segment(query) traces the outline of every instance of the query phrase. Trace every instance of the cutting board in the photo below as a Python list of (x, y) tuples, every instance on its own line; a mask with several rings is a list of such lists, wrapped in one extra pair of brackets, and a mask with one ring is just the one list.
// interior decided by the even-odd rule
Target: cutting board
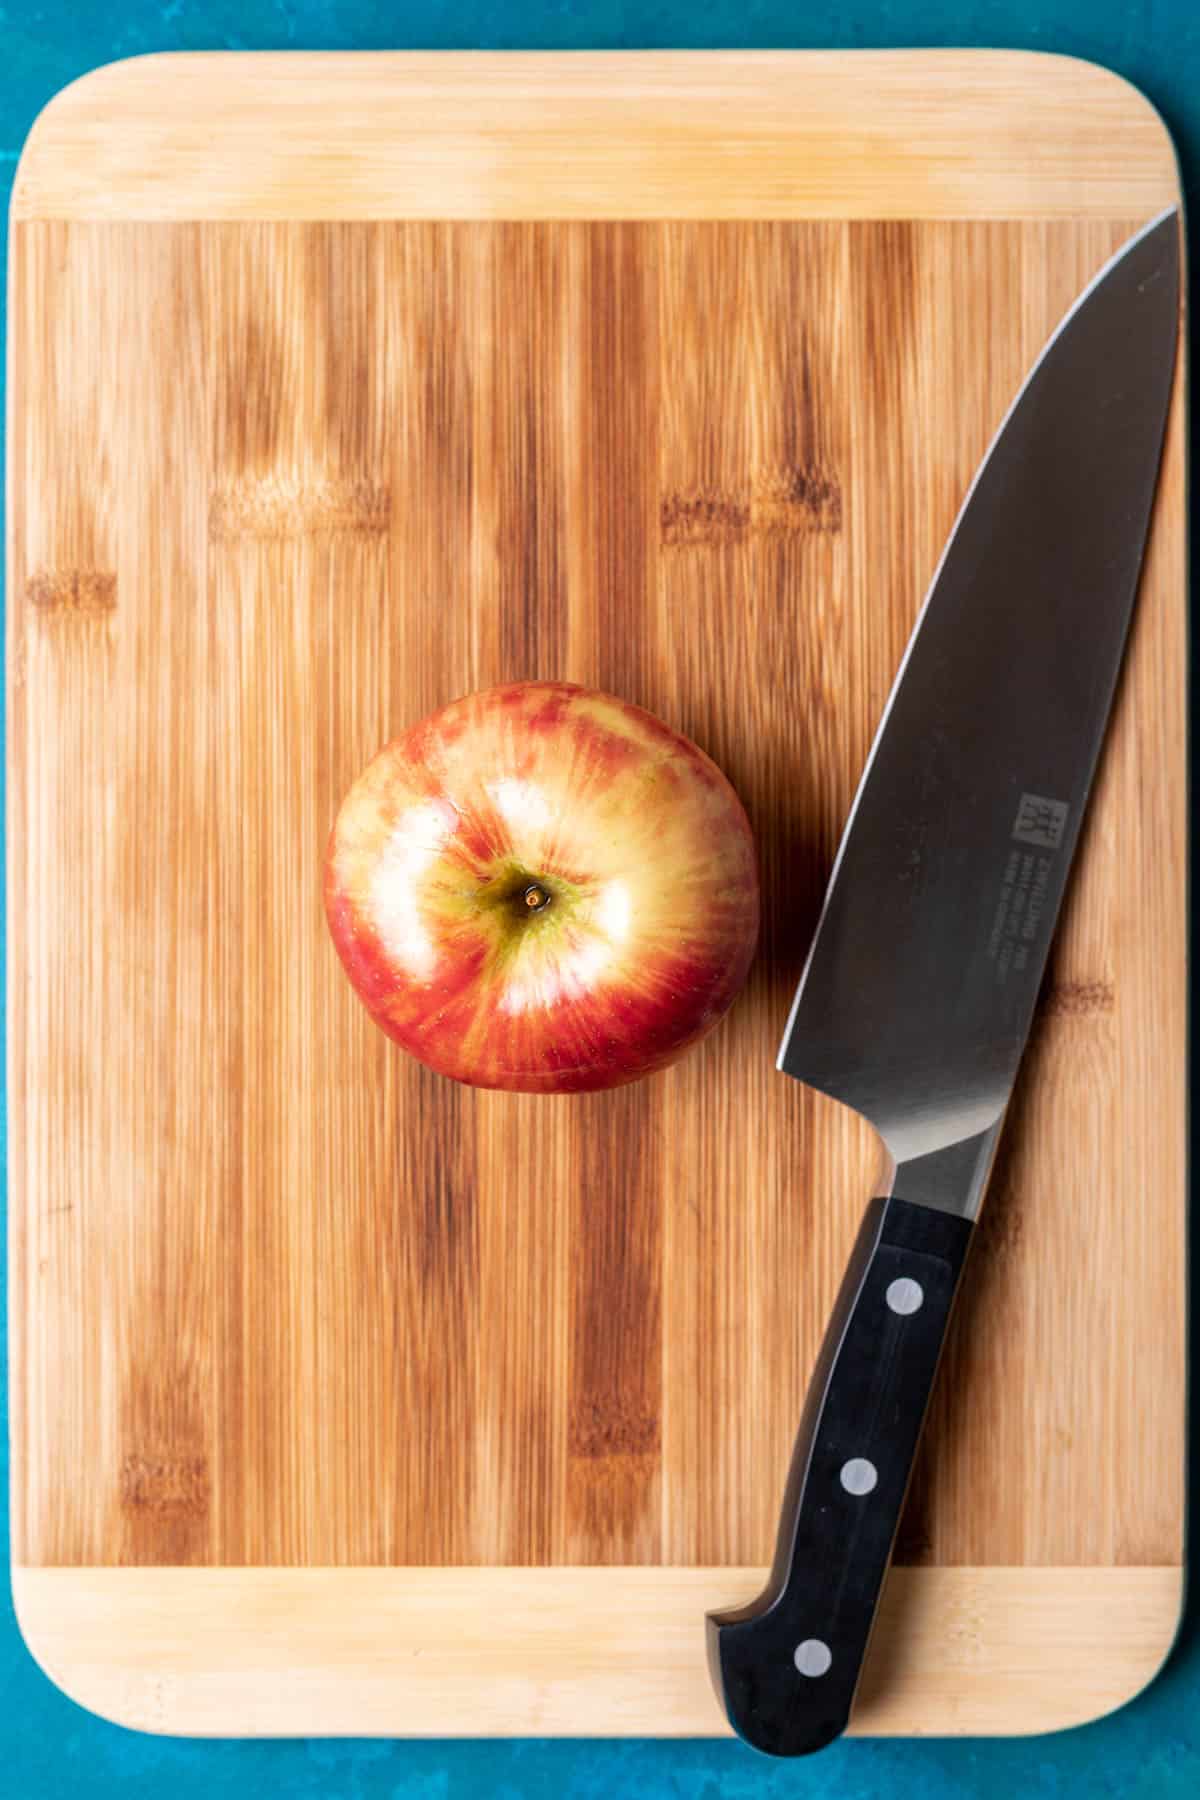
[[(30, 1649), (68, 1694), (122, 1723), (176, 1733), (716, 1734), (724, 1729), (704, 1668), (703, 1614), (758, 1591), (808, 1371), (878, 1160), (861, 1121), (773, 1071), (773, 1056), (853, 791), (913, 620), (975, 466), (1049, 329), (1117, 245), (1179, 194), (1170, 140), (1140, 95), (1091, 65), (1019, 54), (899, 54), (188, 56), (144, 58), (96, 72), (52, 101), (23, 152), (12, 207), (8, 665), (9, 1035), (14, 1594)], [(1012, 1112), (853, 1726), (864, 1733), (1040, 1731), (1111, 1709), (1151, 1678), (1175, 1633), (1181, 1588), (1184, 1331), (1184, 459), (1177, 395), (1133, 642), (1083, 851)], [(749, 985), (722, 1029), (673, 1070), (613, 1094), (565, 1100), (471, 1092), (428, 1075), (372, 1027), (338, 967), (321, 914), (321, 853), (340, 795), (387, 736), (461, 691), (535, 675), (597, 684), (657, 712), (711, 752), (744, 798), (760, 848), (766, 927)]]

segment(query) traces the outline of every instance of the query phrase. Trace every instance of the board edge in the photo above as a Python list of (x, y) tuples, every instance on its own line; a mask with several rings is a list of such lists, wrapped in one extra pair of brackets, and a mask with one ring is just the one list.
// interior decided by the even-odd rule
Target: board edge
[[(617, 51), (155, 51), (102, 64), (58, 90), (39, 112), (20, 152), (9, 205), (12, 224), (49, 219), (199, 219), (677, 217), (1147, 217), (1183, 199), (1177, 149), (1161, 113), (1143, 90), (1113, 68), (1049, 50), (914, 48), (909, 49)], [(878, 171), (848, 197), (827, 170), (801, 178), (794, 194), (776, 172), (776, 205), (749, 178), (755, 159), (741, 154), (736, 182), (709, 145), (678, 150), (666, 176), (667, 203), (623, 164), (587, 174), (583, 197), (548, 203), (545, 167), (563, 181), (559, 139), (527, 168), (493, 173), (491, 162), (460, 146), (455, 174), (467, 194), (451, 206), (423, 163), (420, 182), (407, 193), (395, 166), (355, 124), (306, 150), (261, 127), (272, 111), (284, 119), (284, 80), (319, 62), (331, 77), (354, 84), (358, 112), (404, 88), (413, 95), (435, 81), (486, 81), (491, 102), (524, 84), (520, 127), (499, 113), (490, 122), (476, 95), (471, 131), (490, 132), (490, 146), (525, 136), (531, 91), (545, 106), (569, 100), (627, 106), (640, 78), (652, 82), (651, 102), (691, 94), (707, 122), (715, 80), (748, 84), (724, 98), (756, 132), (761, 97), (785, 98), (790, 82), (841, 79), (870, 104), (870, 149), (864, 154), (861, 122), (846, 147)], [(908, 167), (892, 168), (928, 95), (931, 62), (942, 77), (974, 85), (970, 101), (1036, 99), (1061, 131), (1064, 154), (1081, 113), (1093, 105), (1104, 114), (1104, 158), (1074, 185), (1050, 171), (1046, 142), (1032, 136), (1013, 167), (985, 129), (976, 161), (931, 177), (942, 151), (940, 107), (926, 108), (921, 128), (933, 141)], [(178, 134), (209, 75), (210, 120), (202, 158)], [(238, 127), (248, 123), (272, 164), (255, 178)], [(798, 125), (783, 136), (833, 138), (832, 110), (816, 127)], [(331, 187), (314, 175), (331, 149), (338, 176)], [(127, 155), (107, 156), (122, 129), (131, 137)], [(1122, 157), (1112, 154), (1114, 129), (1129, 135)], [(163, 85), (161, 105), (146, 96), (155, 80)], [(72, 156), (85, 167), (83, 178), (71, 174)], [(193, 84), (181, 105), (178, 82)]]
[[(713, 1737), (729, 1735), (706, 1675), (702, 1621), (704, 1605), (760, 1583), (764, 1571), (727, 1568), (80, 1568), (12, 1566), (13, 1603), (24, 1644), (46, 1677), (78, 1706), (128, 1730), (181, 1737)], [(849, 1734), (863, 1736), (1035, 1736), (1088, 1724), (1127, 1705), (1158, 1676), (1177, 1638), (1184, 1592), (1183, 1565), (1056, 1568), (902, 1568), (893, 1572)], [(523, 1670), (508, 1632), (487, 1638), (480, 1622), (518, 1616), (536, 1653)], [(560, 1674), (564, 1635), (589, 1637), (592, 1666), (572, 1679)], [(335, 1653), (323, 1668), (312, 1664), (310, 1637)], [(328, 1629), (334, 1614), (345, 1624), (340, 1659)]]

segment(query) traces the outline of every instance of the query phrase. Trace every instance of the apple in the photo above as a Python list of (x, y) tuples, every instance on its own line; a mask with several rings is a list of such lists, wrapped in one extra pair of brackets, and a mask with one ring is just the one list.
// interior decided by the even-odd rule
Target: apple
[(508, 684), (452, 702), (406, 731), (377, 754), (352, 786), (338, 812), (326, 856), (325, 905), (333, 940), (355, 990), (382, 1029), (433, 1070), (472, 1085), (536, 1093), (612, 1088), (662, 1068), (707, 1034), (725, 1014), (746, 978), (758, 937), (759, 895), (752, 834), (744, 810), (726, 777), (697, 745), (641, 708), (594, 690), (557, 681)]

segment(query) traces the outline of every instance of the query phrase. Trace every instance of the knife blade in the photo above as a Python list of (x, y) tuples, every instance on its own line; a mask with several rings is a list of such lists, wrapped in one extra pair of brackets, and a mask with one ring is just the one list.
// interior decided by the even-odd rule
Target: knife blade
[(779, 1052), (778, 1067), (864, 1114), (882, 1139), (893, 1174), (867, 1211), (813, 1373), (786, 1486), (773, 1565), (763, 1594), (742, 1609), (708, 1615), (709, 1669), (731, 1724), (746, 1741), (771, 1755), (796, 1756), (822, 1747), (842, 1732), (849, 1717), (951, 1312), (1010, 1094), (1019, 1068), (1114, 694), (1149, 527), (1173, 379), (1179, 307), (1180, 215), (1172, 208), (1127, 242), (1086, 288), (1051, 337), (1007, 413), (963, 503), (903, 659), (860, 781)]

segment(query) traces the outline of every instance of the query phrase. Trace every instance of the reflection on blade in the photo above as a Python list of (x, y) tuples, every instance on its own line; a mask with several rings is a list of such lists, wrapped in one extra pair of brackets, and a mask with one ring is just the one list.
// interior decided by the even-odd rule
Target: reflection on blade
[(1010, 1092), (1027, 1034), (1112, 698), (1147, 534), (1172, 381), (1178, 309), (1179, 220), (1172, 210), (1129, 242), (1088, 288), (1055, 333), (1002, 424), (960, 513), (896, 681), (843, 837), (821, 918), (781, 1048), (779, 1066), (870, 1117), (898, 1162), (963, 1156), (982, 1167)]

